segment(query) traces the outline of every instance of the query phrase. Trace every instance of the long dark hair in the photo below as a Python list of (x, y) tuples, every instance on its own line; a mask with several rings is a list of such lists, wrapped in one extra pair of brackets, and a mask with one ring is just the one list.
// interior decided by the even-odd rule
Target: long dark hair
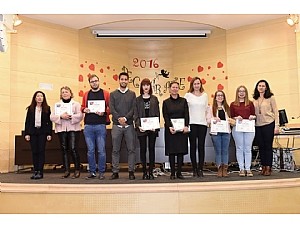
[(43, 101), (41, 106), (42, 108), (42, 112), (48, 113), (49, 111), (49, 105), (47, 103), (46, 97), (44, 92), (40, 91), (36, 91), (33, 95), (31, 103), (26, 109), (29, 109), (30, 111), (34, 111), (37, 105), (37, 103), (35, 99), (38, 93), (41, 93), (43, 96)]
[(259, 80), (256, 85), (254, 91), (253, 97), (256, 101), (260, 96), (260, 94), (257, 88), (259, 83), (264, 82), (266, 86), (266, 89), (264, 94), (264, 98), (267, 98), (265, 99), (272, 97), (274, 94), (271, 92), (270, 87), (267, 81), (263, 79), (261, 80)]

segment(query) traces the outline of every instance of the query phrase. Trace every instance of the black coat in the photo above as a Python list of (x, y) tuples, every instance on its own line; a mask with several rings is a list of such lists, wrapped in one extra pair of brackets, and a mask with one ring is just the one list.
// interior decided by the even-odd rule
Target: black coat
[[(41, 134), (45, 134), (51, 136), (52, 136), (52, 123), (50, 119), (50, 117), (51, 111), (49, 105), (48, 107), (48, 112), (46, 112), (43, 110), (42, 109), (41, 122), (41, 128), (38, 129), (38, 133)], [(37, 133), (37, 129), (35, 127), (35, 108), (34, 110), (30, 110), (30, 108), (28, 108), (25, 122), (25, 135), (33, 135)]]
[(162, 109), (164, 119), (165, 121), (165, 155), (167, 156), (171, 154), (188, 154), (188, 134), (186, 133), (178, 132), (174, 134), (170, 133), (169, 127), (172, 127), (171, 119), (182, 118), (184, 118), (185, 122), (185, 126), (189, 126), (189, 111), (187, 102), (185, 98), (179, 97), (175, 99), (171, 97), (163, 101), (163, 111)]
[[(137, 132), (137, 136), (142, 136), (146, 134), (148, 133), (146, 132), (140, 132), (139, 128), (141, 125), (141, 124), (140, 118), (144, 118), (146, 117), (144, 105), (144, 101), (142, 95), (140, 95), (140, 96), (136, 98), (136, 106), (134, 112), (134, 117), (135, 127)], [(156, 96), (152, 95), (150, 95), (150, 102), (149, 117), (160, 117), (159, 102)], [(159, 129), (156, 130), (158, 137), (158, 133)]]

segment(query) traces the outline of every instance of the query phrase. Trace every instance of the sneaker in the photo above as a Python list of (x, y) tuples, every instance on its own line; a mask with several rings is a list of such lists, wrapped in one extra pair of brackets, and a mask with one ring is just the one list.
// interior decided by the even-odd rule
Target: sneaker
[(245, 171), (244, 170), (240, 170), (239, 175), (241, 177), (245, 177)]
[(87, 179), (91, 179), (96, 178), (96, 173), (92, 172), (90, 173), (89, 174), (86, 178)]
[(113, 173), (110, 178), (110, 180), (119, 179), (119, 174), (117, 173)]
[(253, 172), (252, 174), (251, 170), (247, 170), (246, 173), (247, 176), (249, 177), (253, 177)]
[(101, 180), (105, 179), (104, 173), (99, 173), (99, 180)]

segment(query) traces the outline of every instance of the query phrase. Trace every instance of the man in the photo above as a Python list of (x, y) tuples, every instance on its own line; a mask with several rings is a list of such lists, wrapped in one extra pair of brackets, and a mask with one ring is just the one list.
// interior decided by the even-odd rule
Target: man
[(134, 108), (136, 104), (136, 93), (128, 89), (127, 84), (128, 86), (129, 76), (127, 72), (123, 72), (119, 74), (119, 88), (114, 91), (110, 93), (110, 112), (111, 110), (113, 124), (111, 133), (112, 135), (112, 143), (113, 147), (112, 152), (112, 171), (113, 173), (110, 179), (119, 179), (119, 164), (121, 143), (124, 135), (126, 143), (128, 154), (128, 163), (129, 179), (134, 181), (135, 177), (134, 175), (135, 167), (135, 132), (133, 122)]
[[(89, 167), (89, 174), (85, 179), (91, 179), (96, 177), (96, 168), (95, 149), (97, 146), (98, 158), (98, 163), (99, 179), (102, 180), (106, 177), (104, 176), (106, 165), (106, 152), (105, 148), (106, 138), (106, 124), (109, 124), (109, 113), (110, 115), (109, 106), (109, 101), (110, 97), (109, 92), (104, 90), (99, 87), (99, 77), (94, 74), (88, 78), (91, 88), (91, 89), (84, 94), (81, 107), (82, 112), (85, 113), (84, 122), (85, 125), (84, 130), (84, 134), (87, 147), (88, 150), (87, 155)], [(99, 110), (99, 103), (105, 101), (104, 110)]]

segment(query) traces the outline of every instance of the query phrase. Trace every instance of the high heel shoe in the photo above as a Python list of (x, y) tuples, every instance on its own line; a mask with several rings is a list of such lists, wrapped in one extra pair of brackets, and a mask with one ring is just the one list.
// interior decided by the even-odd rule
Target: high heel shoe
[(62, 179), (67, 178), (70, 176), (70, 172), (69, 171), (65, 171), (64, 175), (61, 177)]

